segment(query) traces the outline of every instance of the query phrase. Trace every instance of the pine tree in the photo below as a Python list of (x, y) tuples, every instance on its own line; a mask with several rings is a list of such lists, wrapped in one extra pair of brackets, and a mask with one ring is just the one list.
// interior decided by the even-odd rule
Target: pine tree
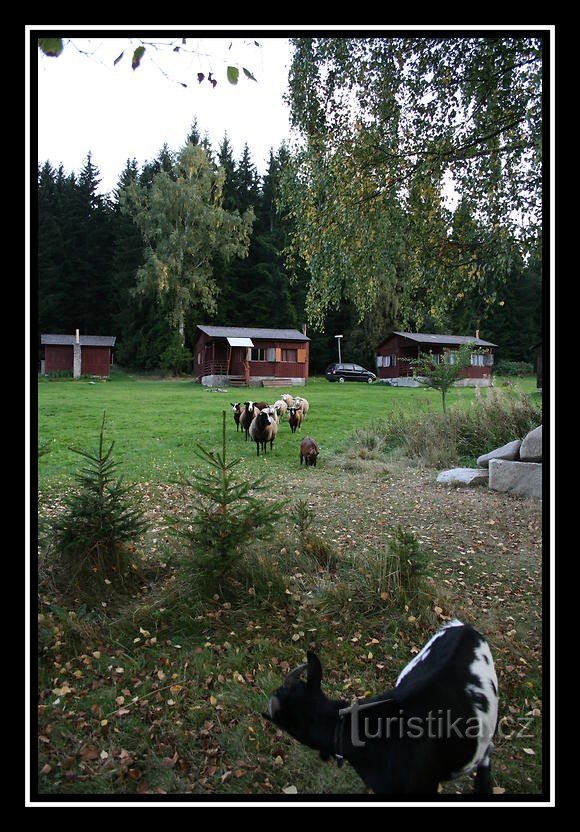
[(197, 457), (210, 468), (205, 471), (192, 473), (189, 478), (184, 476), (183, 484), (192, 490), (195, 513), (191, 516), (174, 519), (173, 531), (183, 538), (197, 570), (210, 586), (236, 578), (235, 568), (243, 556), (245, 544), (270, 533), (274, 525), (282, 516), (283, 501), (267, 502), (259, 498), (257, 494), (268, 490), (264, 476), (254, 480), (248, 480), (238, 475), (235, 470), (242, 458), (228, 459), (226, 439), (226, 411), (222, 415), (222, 453), (209, 451), (198, 445)]
[(69, 447), (71, 451), (83, 457), (86, 465), (75, 475), (80, 490), (65, 497), (65, 513), (52, 522), (59, 565), (57, 576), (65, 590), (88, 597), (101, 594), (110, 584), (119, 591), (125, 585), (134, 565), (133, 544), (146, 527), (141, 511), (131, 502), (131, 488), (124, 485), (121, 478), (115, 475), (117, 463), (112, 456), (114, 442), (104, 450), (104, 432), (106, 415), (104, 412), (100, 432), (97, 452)]

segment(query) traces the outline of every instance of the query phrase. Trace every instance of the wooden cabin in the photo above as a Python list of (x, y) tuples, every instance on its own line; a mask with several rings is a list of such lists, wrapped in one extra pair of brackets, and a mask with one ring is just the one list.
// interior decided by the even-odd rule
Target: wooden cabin
[(432, 354), (434, 362), (438, 362), (442, 354), (455, 352), (464, 344), (471, 344), (475, 348), (471, 358), (471, 365), (463, 370), (456, 384), (460, 386), (489, 386), (491, 382), (491, 375), (494, 357), (493, 350), (497, 345), (479, 338), (479, 332), (474, 336), (465, 336), (402, 332), (395, 331), (378, 344), (375, 361), (378, 381), (383, 380), (397, 386), (412, 386), (419, 383), (413, 378), (413, 367), (410, 363), (410, 359), (417, 359), (420, 354)]
[(308, 377), (309, 355), (309, 339), (304, 332), (298, 330), (198, 325), (199, 332), (194, 349), (194, 375), (199, 383), (210, 386), (266, 386), (304, 385)]
[(108, 378), (112, 361), (112, 350), (116, 341), (116, 336), (103, 336), (81, 335), (77, 329), (75, 335), (57, 334), (41, 334), (41, 341), (44, 357), (41, 361), (41, 374), (47, 374), (55, 372), (70, 371), (75, 378), (86, 375)]

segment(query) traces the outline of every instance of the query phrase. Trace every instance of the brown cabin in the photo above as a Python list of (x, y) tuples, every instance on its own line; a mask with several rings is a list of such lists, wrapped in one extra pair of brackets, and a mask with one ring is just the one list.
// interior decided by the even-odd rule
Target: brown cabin
[(456, 384), (463, 386), (489, 386), (491, 382), (491, 375), (494, 357), (493, 350), (496, 345), (479, 338), (479, 332), (474, 336), (464, 336), (401, 332), (395, 331), (378, 345), (375, 359), (378, 379), (387, 381), (394, 385), (413, 385), (418, 383), (413, 379), (413, 367), (409, 360), (418, 358), (420, 353), (431, 353), (434, 363), (439, 361), (442, 354), (452, 353), (464, 344), (472, 344), (477, 351), (472, 354), (471, 365), (462, 371), (460, 380)]
[(199, 383), (210, 386), (263, 386), (304, 385), (308, 377), (309, 355), (309, 338), (299, 330), (198, 325), (199, 332), (194, 349), (194, 375)]
[(80, 335), (77, 329), (76, 335), (56, 334), (41, 334), (41, 345), (44, 349), (44, 357), (41, 361), (41, 374), (63, 371), (71, 371), (75, 378), (86, 375), (108, 378), (112, 361), (112, 350), (116, 341), (116, 336), (100, 336)]

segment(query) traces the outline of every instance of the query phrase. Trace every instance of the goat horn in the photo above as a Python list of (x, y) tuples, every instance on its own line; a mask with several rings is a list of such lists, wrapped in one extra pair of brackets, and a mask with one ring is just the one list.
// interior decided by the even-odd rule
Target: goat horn
[(290, 686), (297, 683), (301, 675), (308, 667), (308, 663), (304, 663), (291, 670), (287, 675), (284, 680), (284, 686)]

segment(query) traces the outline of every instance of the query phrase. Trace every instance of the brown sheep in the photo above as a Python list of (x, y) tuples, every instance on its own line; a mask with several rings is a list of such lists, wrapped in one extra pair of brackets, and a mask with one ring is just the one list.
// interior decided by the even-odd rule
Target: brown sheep
[(311, 437), (306, 437), (302, 439), (300, 446), (300, 465), (304, 460), (305, 466), (316, 466), (317, 458), (319, 451), (317, 444)]
[(288, 408), (289, 419), (289, 423), (292, 434), (298, 429), (300, 429), (303, 416), (302, 410), (299, 408), (293, 407)]

